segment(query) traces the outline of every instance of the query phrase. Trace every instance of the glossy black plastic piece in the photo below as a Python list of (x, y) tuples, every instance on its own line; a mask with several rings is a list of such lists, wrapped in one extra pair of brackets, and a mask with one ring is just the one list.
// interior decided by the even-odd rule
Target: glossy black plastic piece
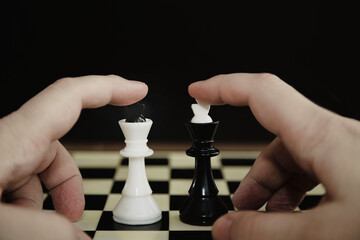
[(228, 208), (218, 195), (218, 190), (215, 184), (211, 168), (211, 157), (218, 155), (221, 152), (213, 146), (213, 139), (219, 124), (219, 122), (205, 123), (195, 123), (187, 122), (186, 125), (193, 142), (192, 147), (186, 151), (187, 156), (195, 157), (195, 168), (192, 185), (189, 190), (189, 196), (180, 209), (180, 218), (183, 222), (194, 225), (199, 225), (208, 226), (213, 224), (216, 220), (218, 218), (228, 212)]
[(143, 114), (145, 108), (145, 104), (140, 103), (136, 103), (136, 104), (131, 105), (126, 108), (126, 122), (145, 122), (146, 120)]

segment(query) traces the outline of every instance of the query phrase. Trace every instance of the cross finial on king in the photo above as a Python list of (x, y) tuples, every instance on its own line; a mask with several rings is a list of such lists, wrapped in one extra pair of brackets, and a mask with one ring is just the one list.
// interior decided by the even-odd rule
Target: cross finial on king
[(192, 123), (209, 123), (214, 121), (212, 119), (208, 114), (210, 110), (210, 105), (203, 103), (197, 100), (196, 99), (197, 104), (192, 104), (191, 107), (194, 114), (194, 116), (191, 120)]
[(131, 105), (126, 108), (126, 122), (145, 122), (146, 120), (143, 114), (145, 108), (145, 104), (138, 103), (134, 103), (136, 104)]

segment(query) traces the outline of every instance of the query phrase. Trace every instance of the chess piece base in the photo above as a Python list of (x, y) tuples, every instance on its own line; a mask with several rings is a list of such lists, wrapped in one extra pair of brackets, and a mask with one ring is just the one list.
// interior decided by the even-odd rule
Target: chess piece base
[(228, 212), (228, 208), (219, 196), (210, 197), (192, 196), (190, 195), (184, 203), (180, 210), (180, 220), (185, 223), (193, 225), (207, 226), (211, 226), (218, 218)]
[(138, 198), (130, 197), (123, 196), (120, 200), (116, 206), (113, 211), (113, 220), (117, 222), (122, 224), (133, 225), (142, 225), (151, 224), (160, 221), (162, 217), (162, 212), (161, 210), (155, 201), (152, 196), (147, 196)]

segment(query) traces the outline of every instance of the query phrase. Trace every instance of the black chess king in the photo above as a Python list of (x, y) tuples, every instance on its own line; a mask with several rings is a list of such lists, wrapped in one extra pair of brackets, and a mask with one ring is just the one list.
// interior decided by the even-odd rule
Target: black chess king
[(189, 195), (180, 209), (180, 220), (188, 224), (208, 226), (213, 224), (218, 218), (228, 212), (228, 208), (218, 195), (218, 190), (214, 181), (211, 166), (211, 158), (219, 154), (219, 150), (213, 146), (214, 138), (219, 122), (213, 122), (212, 120), (207, 114), (211, 106), (199, 103), (200, 104), (193, 104), (192, 107), (195, 115), (192, 120), (186, 123), (186, 126), (190, 134), (192, 141), (192, 146), (186, 152), (187, 156), (195, 157), (195, 168), (192, 185), (189, 190)]

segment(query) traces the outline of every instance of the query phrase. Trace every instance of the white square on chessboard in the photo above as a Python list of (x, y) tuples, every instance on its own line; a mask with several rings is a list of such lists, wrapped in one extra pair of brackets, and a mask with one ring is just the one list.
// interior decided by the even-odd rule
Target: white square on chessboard
[(251, 166), (225, 166), (222, 168), (223, 178), (229, 181), (241, 181), (251, 169)]
[[(168, 194), (152, 194), (152, 195), (154, 199), (157, 203), (162, 211), (168, 211), (169, 209), (169, 205), (170, 199)], [(120, 194), (110, 194), (107, 199), (106, 203), (105, 204), (104, 211), (112, 211), (121, 198), (122, 195)]]
[(93, 239), (96, 240), (109, 240), (122, 239), (126, 240), (130, 239), (137, 240), (168, 240), (169, 236), (169, 232), (167, 231), (96, 231), (95, 235)]
[[(147, 177), (149, 181), (153, 180), (154, 181), (168, 181), (170, 178), (170, 168), (169, 170), (168, 166), (146, 166), (145, 170), (146, 172)], [(127, 177), (128, 173), (128, 167), (126, 166), (120, 166), (116, 171), (114, 179), (117, 180), (121, 180), (125, 181)]]
[(113, 180), (111, 179), (83, 179), (83, 182), (84, 194), (95, 194), (93, 195), (99, 194), (103, 194), (105, 195), (110, 193), (113, 184)]
[[(173, 168), (192, 168), (192, 170), (195, 166), (195, 158), (187, 156), (185, 153), (186, 152), (176, 151), (178, 152), (173, 152), (169, 153), (168, 160), (169, 158), (169, 165)], [(216, 156), (211, 158), (211, 164), (212, 168), (220, 168), (221, 166), (221, 158), (218, 156)]]
[(325, 187), (321, 184), (318, 185), (313, 189), (311, 191), (307, 192), (307, 195), (323, 195), (327, 192), (326, 191)]
[(121, 157), (118, 151), (72, 151), (71, 154), (75, 162), (79, 167), (86, 168), (95, 168), (99, 167), (104, 168), (112, 168), (118, 166), (120, 162)]
[(159, 158), (157, 159), (162, 158), (168, 158), (169, 155), (169, 151), (160, 151), (154, 150), (154, 154), (148, 157), (151, 158)]
[[(170, 185), (169, 188), (170, 195), (188, 195), (188, 191), (192, 183), (192, 180), (188, 179), (174, 180), (174, 179), (170, 181)], [(230, 194), (227, 183), (225, 180), (221, 180), (215, 179), (215, 183), (219, 191), (218, 195), (228, 195)]]
[(85, 210), (83, 214), (80, 219), (76, 222), (74, 224), (84, 231), (95, 231), (97, 227), (99, 221), (102, 214), (102, 211), (100, 210)]

